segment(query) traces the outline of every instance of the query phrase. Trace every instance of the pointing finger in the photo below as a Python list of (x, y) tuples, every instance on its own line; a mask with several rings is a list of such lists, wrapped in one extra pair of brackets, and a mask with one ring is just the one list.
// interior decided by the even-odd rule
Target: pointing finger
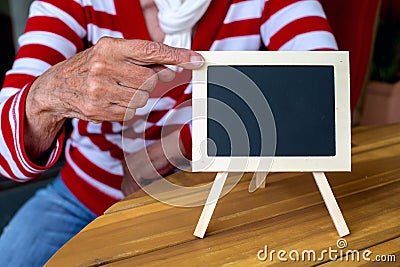
[(160, 43), (142, 40), (121, 40), (125, 43), (126, 49), (124, 55), (133, 63), (142, 65), (146, 64), (177, 65), (186, 69), (198, 69), (203, 65), (204, 61), (203, 57), (199, 54), (193, 51), (185, 49), (171, 47)]

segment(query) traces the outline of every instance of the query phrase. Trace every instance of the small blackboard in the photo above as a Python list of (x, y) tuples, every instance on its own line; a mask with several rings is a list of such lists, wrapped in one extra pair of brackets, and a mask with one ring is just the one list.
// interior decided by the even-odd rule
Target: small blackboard
[(351, 171), (349, 61), (348, 52), (338, 51), (323, 52), (277, 51), (211, 51), (201, 52), (205, 60), (204, 67), (193, 72), (192, 123), (192, 172), (217, 172), (216, 176), (193, 235), (203, 238), (218, 200), (224, 188), (229, 172), (239, 172), (234, 175), (240, 178), (242, 172), (255, 172), (248, 189), (251, 192), (264, 185), (268, 172), (291, 171), (308, 171), (312, 173), (340, 237), (348, 235), (349, 230), (324, 173), (326, 171)]
[(192, 171), (312, 171), (349, 171), (351, 167), (350, 136), (350, 92), (348, 52), (340, 51), (292, 52), (252, 51), (211, 51), (201, 52), (205, 59), (205, 63), (202, 69), (193, 72), (192, 159)]

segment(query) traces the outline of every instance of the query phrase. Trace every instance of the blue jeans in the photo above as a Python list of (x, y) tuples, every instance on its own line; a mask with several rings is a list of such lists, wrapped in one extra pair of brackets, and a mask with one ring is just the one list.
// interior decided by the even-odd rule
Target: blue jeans
[(33, 267), (36, 266), (43, 266), (50, 257), (65, 243), (89, 223), (96, 218), (96, 215), (83, 206), (69, 190), (62, 181), (59, 176), (57, 179), (45, 188), (40, 190), (28, 201), (24, 204), (4, 230), (0, 238), (0, 266), (4, 267), (8, 266), (12, 267), (25, 266)]

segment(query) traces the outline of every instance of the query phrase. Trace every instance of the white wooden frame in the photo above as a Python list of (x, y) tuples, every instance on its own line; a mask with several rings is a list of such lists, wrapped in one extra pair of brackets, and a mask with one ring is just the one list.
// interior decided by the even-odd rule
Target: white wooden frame
[[(351, 129), (350, 108), (349, 54), (345, 51), (319, 52), (293, 51), (277, 52), (241, 51), (208, 51), (201, 53), (205, 59), (205, 64), (201, 69), (193, 72), (193, 118), (192, 123), (193, 155), (192, 172), (218, 172), (195, 230), (194, 235), (198, 237), (203, 238), (226, 180), (229, 172), (256, 172), (254, 176), (256, 186), (265, 187), (265, 177), (267, 172), (311, 171), (334, 224), (340, 237), (346, 236), (350, 233), (330, 186), (323, 171), (351, 171), (351, 156), (350, 133)], [(335, 119), (336, 155), (331, 157), (208, 157), (207, 146), (202, 146), (207, 139), (207, 67), (213, 65), (314, 65), (318, 66), (327, 65), (334, 67), (335, 98)], [(234, 166), (247, 166), (244, 168), (238, 169)], [(247, 164), (243, 165), (244, 160)]]
[[(350, 112), (349, 67), (348, 52), (342, 51), (273, 51), (206, 51), (201, 53), (205, 59), (205, 64), (201, 69), (193, 72), (193, 81), (192, 146), (192, 158), (197, 159), (192, 162), (192, 172), (239, 172), (243, 171), (250, 172), (256, 172), (269, 171), (273, 172), (306, 171), (351, 171), (351, 154), (350, 135), (351, 127)], [(201, 146), (207, 139), (207, 70), (208, 66), (215, 65), (299, 65), (323, 65), (334, 66), (335, 95), (336, 155), (332, 157), (228, 157), (209, 157), (207, 153), (207, 146)], [(238, 169), (234, 166), (243, 166), (244, 160), (247, 164), (246, 169)]]

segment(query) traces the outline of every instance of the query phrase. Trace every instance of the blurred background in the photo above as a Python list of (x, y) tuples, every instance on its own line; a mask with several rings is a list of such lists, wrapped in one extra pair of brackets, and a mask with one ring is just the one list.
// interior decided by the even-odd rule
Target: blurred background
[[(400, 4), (400, 0), (319, 0), (324, 7), (338, 41), (340, 50), (350, 50), (351, 78), (351, 98), (353, 125), (384, 124), (400, 122)], [(5, 72), (10, 68), (18, 46), (17, 37), (23, 32), (28, 13), (29, 5), (33, 0), (0, 0), (0, 30), (1, 34), (0, 65), (0, 82), (3, 83)], [(11, 181), (0, 178), (0, 232), (18, 208), (39, 188), (43, 187), (54, 178), (62, 164), (61, 161), (55, 168), (49, 171), (37, 180), (24, 184), (17, 184)]]
[[(0, 59), (0, 81), (3, 85), (4, 76), (5, 72), (10, 69), (19, 45), (17, 41), (19, 35), (23, 33), (29, 10), (29, 5), (34, 0), (0, 0), (0, 36), (1, 40)], [(60, 163), (37, 180), (23, 184), (19, 184), (15, 182), (1, 178), (0, 179), (0, 234), (5, 226), (19, 207), (35, 193), (37, 189), (42, 188), (55, 178), (63, 162)]]

